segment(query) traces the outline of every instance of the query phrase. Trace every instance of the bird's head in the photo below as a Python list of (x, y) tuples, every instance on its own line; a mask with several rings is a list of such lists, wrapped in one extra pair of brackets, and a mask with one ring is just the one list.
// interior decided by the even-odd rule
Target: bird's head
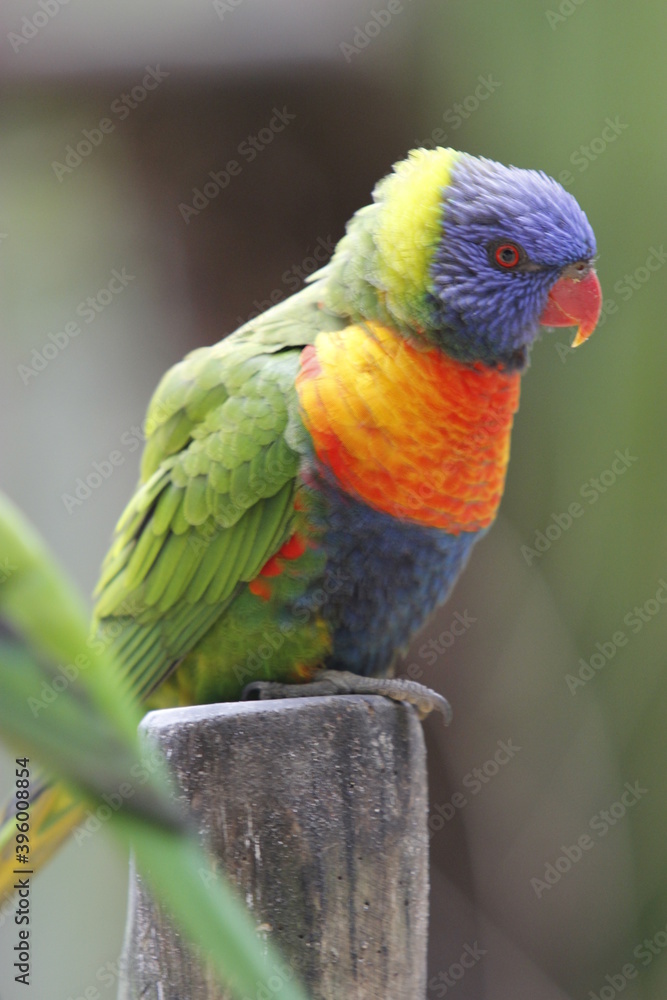
[(594, 330), (601, 308), (601, 290), (593, 265), (596, 247), (593, 231), (574, 197), (542, 172), (511, 167), (446, 149), (414, 150), (379, 187), (375, 194), (380, 209), (376, 242), (381, 257), (380, 277), (389, 311), (406, 323), (417, 326), (451, 355), (463, 361), (476, 361), (512, 368), (522, 368), (541, 326), (577, 326), (574, 347), (584, 341)]

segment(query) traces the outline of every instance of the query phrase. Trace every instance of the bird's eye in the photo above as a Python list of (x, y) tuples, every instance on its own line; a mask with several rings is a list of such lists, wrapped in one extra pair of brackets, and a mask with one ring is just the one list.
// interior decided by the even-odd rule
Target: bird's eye
[(494, 261), (501, 267), (507, 269), (514, 268), (519, 262), (521, 258), (521, 253), (519, 248), (513, 243), (502, 243), (495, 248), (494, 253)]

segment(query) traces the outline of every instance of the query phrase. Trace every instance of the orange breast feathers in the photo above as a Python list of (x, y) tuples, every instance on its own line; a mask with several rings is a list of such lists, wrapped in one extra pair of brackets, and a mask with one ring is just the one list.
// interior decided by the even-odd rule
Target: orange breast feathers
[(390, 329), (372, 322), (318, 335), (314, 345), (304, 349), (296, 385), (304, 423), (311, 436), (316, 454), (346, 491), (378, 510), (406, 520), (443, 529), (454, 534), (486, 528), (493, 521), (502, 495), (508, 461), (512, 422), (519, 403), (520, 374), (456, 362), (430, 346), (411, 343)]

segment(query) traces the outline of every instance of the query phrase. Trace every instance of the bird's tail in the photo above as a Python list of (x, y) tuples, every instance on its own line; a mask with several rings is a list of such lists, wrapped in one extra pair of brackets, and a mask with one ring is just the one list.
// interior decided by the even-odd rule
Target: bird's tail
[[(15, 882), (27, 871), (37, 873), (85, 816), (80, 799), (73, 797), (67, 789), (41, 776), (32, 783), (27, 833), (21, 821), (18, 828), (14, 797), (7, 802), (0, 813), (0, 904), (13, 895)], [(28, 852), (16, 849), (27, 844)], [(19, 860), (27, 856), (27, 862)]]

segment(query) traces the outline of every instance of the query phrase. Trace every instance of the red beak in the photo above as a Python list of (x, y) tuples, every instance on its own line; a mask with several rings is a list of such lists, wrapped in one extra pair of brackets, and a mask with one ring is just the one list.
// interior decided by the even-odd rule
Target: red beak
[(545, 326), (563, 327), (568, 326), (576, 326), (579, 328), (571, 347), (576, 347), (583, 343), (593, 332), (598, 322), (602, 304), (602, 292), (595, 270), (591, 269), (581, 278), (562, 276), (550, 290), (546, 306), (540, 318), (540, 323)]

